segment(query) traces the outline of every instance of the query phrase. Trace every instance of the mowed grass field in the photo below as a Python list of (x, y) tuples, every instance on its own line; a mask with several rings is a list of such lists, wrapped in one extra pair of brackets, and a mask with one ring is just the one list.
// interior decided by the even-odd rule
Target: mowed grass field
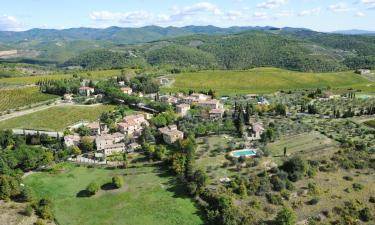
[(17, 117), (6, 120), (0, 122), (0, 129), (13, 129), (17, 128), (22, 129), (32, 129), (52, 131), (63, 131), (67, 127), (78, 122), (83, 121), (93, 121), (99, 118), (100, 115), (104, 112), (111, 111), (115, 107), (111, 105), (97, 105), (95, 106), (59, 106), (53, 107), (22, 116)]
[[(0, 79), (0, 84), (13, 84), (11, 85), (20, 84), (34, 84), (38, 81), (43, 80), (61, 80), (66, 79), (73, 78), (73, 74), (72, 72), (64, 74), (64, 73), (53, 74), (49, 75), (31, 76), (18, 77), (4, 78)], [(98, 71), (77, 72), (77, 75), (83, 78), (92, 79), (103, 79), (115, 76), (121, 74), (121, 70), (96, 70)], [(131, 73), (131, 71), (128, 72)]]
[[(44, 172), (31, 175), (25, 178), (24, 183), (32, 188), (36, 193), (39, 198), (50, 198), (53, 202), (53, 208), (57, 222), (61, 225), (102, 225), (106, 224), (115, 225), (194, 225), (203, 224), (198, 211), (190, 198), (184, 195), (183, 187), (176, 184), (174, 178), (169, 176), (157, 168), (152, 167), (120, 169), (112, 170), (81, 167), (77, 167), (67, 164), (62, 172), (54, 173), (50, 173)], [(121, 175), (124, 179), (124, 185), (121, 189), (108, 191), (101, 190), (95, 196), (89, 197), (77, 197), (77, 193), (85, 189), (90, 182), (95, 181), (102, 185), (111, 181), (111, 177), (115, 175)]]
[(24, 88), (4, 89), (0, 89), (0, 112), (28, 105), (31, 105), (40, 102), (50, 100), (56, 98), (58, 98), (58, 96), (40, 93), (38, 88), (36, 87), (28, 87)]
[(297, 72), (273, 68), (258, 68), (245, 71), (206, 71), (190, 73), (184, 73), (169, 77), (175, 80), (171, 88), (164, 88), (164, 92), (175, 92), (183, 90), (186, 91), (192, 89), (198, 91), (212, 89), (216, 91), (221, 95), (247, 94), (254, 93), (269, 93), (281, 90), (287, 90), (311, 88), (321, 88), (329, 86), (333, 88), (351, 88), (349, 87), (364, 89), (367, 91), (375, 91), (375, 84), (367, 79), (352, 72), (322, 73), (307, 73)]

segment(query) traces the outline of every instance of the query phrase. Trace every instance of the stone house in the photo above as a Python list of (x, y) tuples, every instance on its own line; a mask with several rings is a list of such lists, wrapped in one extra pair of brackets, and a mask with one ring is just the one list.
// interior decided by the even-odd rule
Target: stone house
[(181, 140), (184, 138), (184, 134), (183, 132), (178, 130), (176, 125), (169, 125), (171, 126), (162, 127), (164, 128), (159, 128), (159, 132), (163, 135), (163, 139), (166, 143), (171, 144), (175, 143), (176, 141)]
[(186, 116), (188, 112), (190, 109), (190, 105), (186, 104), (180, 104), (176, 106), (176, 112), (180, 114), (182, 116)]

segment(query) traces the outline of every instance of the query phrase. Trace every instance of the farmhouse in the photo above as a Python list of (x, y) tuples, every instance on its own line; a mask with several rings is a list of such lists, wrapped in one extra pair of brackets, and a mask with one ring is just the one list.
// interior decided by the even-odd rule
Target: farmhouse
[(189, 95), (194, 98), (198, 101), (206, 101), (212, 98), (210, 97), (212, 96), (204, 95), (206, 94), (196, 93), (192, 93), (194, 94)]
[(223, 106), (220, 102), (219, 100), (213, 99), (211, 100), (207, 100), (199, 101), (198, 104), (199, 106), (211, 109), (219, 109), (223, 108)]
[(175, 143), (178, 139), (179, 140), (183, 139), (184, 135), (182, 131), (177, 130), (177, 126), (175, 125), (169, 125), (171, 126), (162, 127), (164, 128), (159, 128), (159, 132), (163, 135), (163, 139), (166, 143), (171, 144)]
[(95, 92), (95, 89), (90, 87), (84, 86), (82, 87), (80, 87), (79, 90), (79, 94), (83, 96), (89, 96)]
[(211, 109), (209, 112), (209, 116), (211, 120), (217, 120), (222, 118), (224, 113), (224, 109), (218, 108), (220, 109)]
[(257, 140), (261, 139), (261, 135), (264, 131), (264, 129), (261, 123), (254, 123), (252, 124), (251, 133), (251, 137), (249, 137), (253, 140)]
[(183, 97), (180, 99), (180, 103), (185, 104), (191, 105), (195, 102), (197, 102), (196, 98), (189, 96), (185, 97)]
[(190, 105), (186, 104), (180, 104), (176, 106), (176, 112), (180, 114), (182, 116), (186, 116), (188, 112), (190, 109)]
[(89, 129), (92, 136), (100, 135), (101, 133), (101, 127), (99, 122), (93, 122), (88, 124), (85, 126)]
[(178, 98), (177, 98), (173, 96), (167, 95), (162, 95), (164, 96), (160, 96), (159, 99), (161, 102), (171, 104), (177, 104), (178, 102)]
[(117, 153), (121, 153), (125, 152), (125, 144), (123, 143), (117, 143), (115, 144), (107, 145), (102, 151), (104, 155), (104, 157), (107, 156), (112, 155)]
[(115, 133), (113, 134), (107, 134), (99, 136), (98, 135), (95, 139), (95, 142), (97, 150), (103, 150), (107, 148), (107, 147), (117, 143), (119, 143), (124, 139), (124, 135), (120, 133)]
[(131, 95), (133, 91), (132, 88), (128, 87), (122, 87), (121, 89), (122, 93), (126, 94)]
[(149, 122), (145, 119), (145, 115), (141, 114), (135, 114), (137, 115), (133, 115), (127, 116), (125, 117), (122, 122), (118, 123), (118, 127), (121, 133), (128, 135), (131, 135), (136, 136), (140, 135), (143, 129), (143, 126), (149, 126)]
[(81, 137), (78, 135), (66, 135), (68, 136), (64, 136), (64, 142), (67, 147), (70, 147), (75, 146), (79, 144), (81, 140)]

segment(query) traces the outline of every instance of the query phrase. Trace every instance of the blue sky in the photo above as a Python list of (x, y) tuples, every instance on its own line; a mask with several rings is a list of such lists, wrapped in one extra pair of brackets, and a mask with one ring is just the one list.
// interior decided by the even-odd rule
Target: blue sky
[(347, 29), (360, 29), (375, 30), (375, 0), (251, 0), (232, 0), (204, 1), (182, 0), (177, 1), (167, 0), (59, 0), (0, 0), (0, 30), (24, 30), (32, 28), (55, 28), (59, 29), (75, 27), (95, 27), (102, 28), (110, 26), (133, 27), (138, 27), (147, 25), (172, 26), (199, 25), (214, 25), (222, 27), (237, 26), (263, 26), (267, 25), (279, 27), (289, 26), (310, 28), (319, 31), (331, 31)]

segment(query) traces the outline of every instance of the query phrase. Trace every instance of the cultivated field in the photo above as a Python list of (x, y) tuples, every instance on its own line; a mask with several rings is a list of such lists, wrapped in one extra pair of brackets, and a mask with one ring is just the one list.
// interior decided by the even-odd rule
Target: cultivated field
[(28, 87), (26, 88), (4, 89), (0, 89), (0, 112), (28, 105), (34, 104), (40, 102), (45, 101), (59, 97), (58, 96), (40, 93), (38, 88), (36, 87)]
[(12, 129), (16, 128), (25, 129), (32, 129), (54, 131), (62, 131), (68, 126), (81, 121), (92, 121), (98, 119), (100, 115), (104, 112), (112, 110), (115, 106), (107, 105), (101, 105), (97, 106), (59, 106), (53, 107), (26, 115), (10, 119), (0, 122), (0, 129)]
[[(177, 185), (172, 177), (155, 167), (135, 168), (131, 168), (124, 170), (113, 170), (79, 167), (67, 164), (62, 169), (54, 173), (39, 173), (28, 176), (25, 180), (25, 184), (33, 188), (39, 198), (48, 197), (53, 201), (55, 214), (58, 224), (65, 225), (101, 225), (105, 224), (118, 225), (146, 225), (150, 224), (157, 225), (195, 225), (204, 223), (198, 215), (198, 211), (190, 198), (184, 195), (183, 187)], [(108, 191), (102, 190), (94, 196), (90, 197), (77, 197), (77, 194), (85, 188), (90, 182), (95, 181), (102, 185), (111, 181), (111, 176), (118, 175), (124, 176), (125, 185), (122, 188)]]
[(289, 90), (307, 88), (320, 88), (329, 86), (335, 88), (359, 88), (363, 90), (375, 91), (375, 83), (373, 83), (367, 79), (351, 72), (325, 73), (307, 73), (297, 72), (273, 68), (257, 68), (252, 70), (242, 71), (206, 71), (191, 73), (183, 73), (169, 78), (176, 80), (171, 88), (164, 88), (164, 92), (194, 89), (198, 91), (211, 89), (215, 90), (221, 95), (245, 94), (256, 93), (269, 93), (281, 90)]
[[(4, 78), (0, 79), (0, 84), (9, 84), (7, 85), (13, 84), (11, 85), (20, 84), (34, 84), (38, 81), (43, 80), (59, 80), (73, 78), (73, 73), (60, 73), (58, 74), (44, 75), (36, 76), (14, 77), (8, 78)], [(80, 72), (75, 73), (82, 78), (93, 79), (103, 79), (115, 76), (120, 74), (122, 72), (119, 70), (100, 70), (96, 71)]]
[(305, 133), (297, 135), (285, 136), (282, 137), (278, 140), (274, 142), (267, 145), (267, 149), (270, 150), (272, 157), (282, 157), (285, 146), (287, 149), (287, 155), (290, 156), (299, 155), (303, 155), (306, 159), (310, 159), (318, 157), (322, 157), (328, 154), (332, 154), (336, 150), (338, 150), (338, 145), (336, 142), (317, 132), (312, 132), (308, 133)]

